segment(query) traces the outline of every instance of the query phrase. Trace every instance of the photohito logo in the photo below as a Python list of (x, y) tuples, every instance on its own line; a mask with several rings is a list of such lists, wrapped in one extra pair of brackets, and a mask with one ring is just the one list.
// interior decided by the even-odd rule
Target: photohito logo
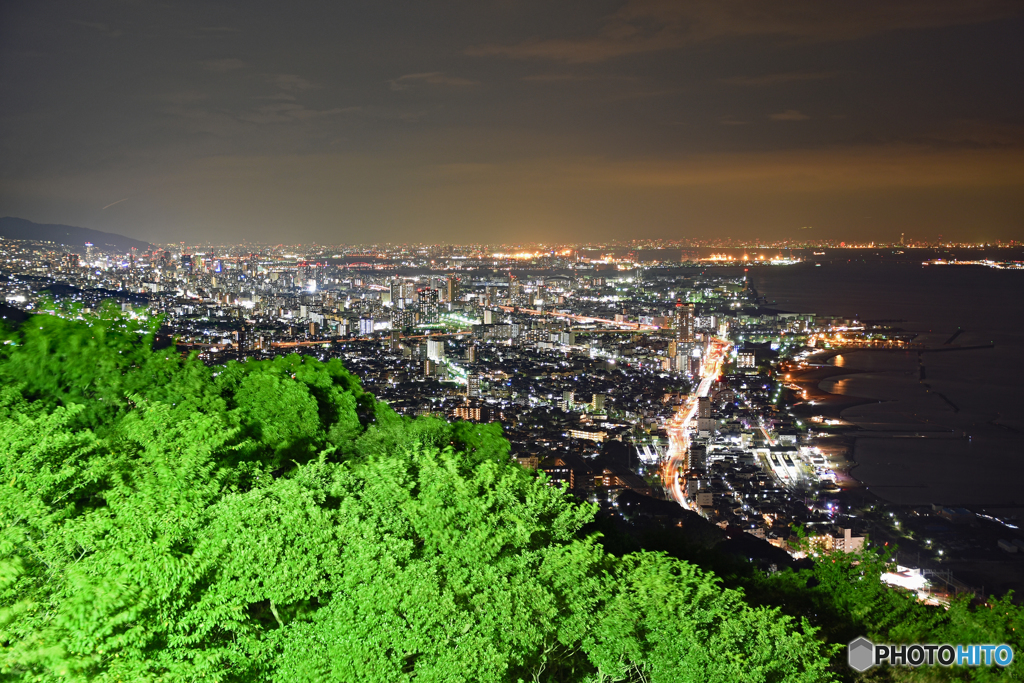
[(923, 665), (957, 666), (1008, 666), (1013, 660), (1014, 653), (1011, 647), (1005, 644), (965, 645), (935, 644), (887, 645), (874, 644), (862, 636), (848, 644), (848, 664), (859, 673), (879, 664), (902, 665), (915, 667)]

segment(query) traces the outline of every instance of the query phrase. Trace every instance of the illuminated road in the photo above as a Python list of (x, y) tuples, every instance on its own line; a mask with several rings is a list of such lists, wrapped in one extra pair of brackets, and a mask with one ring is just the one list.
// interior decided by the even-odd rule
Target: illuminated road
[[(373, 341), (382, 342), (390, 341), (390, 337), (378, 337), (374, 338), (364, 337), (354, 338), (336, 338), (313, 341), (294, 341), (288, 342), (278, 341), (270, 342), (270, 346), (274, 348), (290, 348), (312, 346), (328, 346), (336, 343)], [(397, 340), (402, 341), (412, 339), (435, 339), (471, 335), (473, 330), (467, 329), (455, 332), (404, 336), (398, 336)], [(175, 345), (182, 347), (201, 349), (216, 348), (226, 349), (231, 348), (237, 348), (237, 343), (222, 342), (214, 343), (179, 342)]]
[(508, 312), (515, 312), (533, 315), (548, 316), (573, 320), (584, 323), (600, 323), (622, 327), (623, 329), (640, 330), (658, 330), (658, 327), (651, 325), (638, 323), (618, 322), (613, 320), (562, 313), (555, 311), (545, 311), (516, 307), (502, 306), (498, 306), (499, 309)]
[[(310, 346), (349, 342), (366, 341), (389, 341), (390, 337), (384, 337), (368, 339), (367, 337), (357, 337), (359, 338), (337, 339), (332, 339), (320, 341), (273, 342), (270, 344), (275, 348), (287, 348), (299, 346)], [(436, 339), (440, 338), (464, 336), (472, 334), (472, 330), (467, 329), (456, 332), (446, 333), (403, 336), (395, 337), (400, 341), (411, 339)]]
[(665, 425), (670, 439), (668, 458), (662, 467), (662, 475), (666, 488), (673, 500), (683, 507), (694, 508), (694, 504), (687, 499), (681, 483), (685, 474), (681, 469), (685, 463), (690, 438), (689, 433), (690, 427), (698, 408), (698, 398), (708, 396), (711, 386), (718, 378), (723, 360), (731, 345), (728, 341), (714, 339), (709, 353), (701, 367), (701, 380), (697, 389), (678, 410), (676, 416)]

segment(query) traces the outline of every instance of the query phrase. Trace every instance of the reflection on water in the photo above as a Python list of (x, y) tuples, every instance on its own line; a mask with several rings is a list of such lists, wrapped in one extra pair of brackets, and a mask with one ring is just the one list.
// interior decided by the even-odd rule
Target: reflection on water
[(916, 372), (918, 365), (918, 357), (915, 352), (899, 351), (867, 350), (860, 350), (840, 354), (830, 359), (828, 363), (834, 366), (854, 370), (862, 370), (880, 372)]
[(849, 379), (840, 379), (838, 380), (828, 380), (822, 381), (818, 386), (829, 393), (840, 395), (849, 395)]
[[(1021, 290), (1020, 272), (980, 268), (939, 268), (852, 261), (847, 265), (836, 263), (751, 270), (754, 286), (781, 310), (824, 314), (883, 322), (919, 336), (914, 340), (929, 348), (941, 347), (959, 327), (966, 331), (954, 341), (965, 347), (993, 343), (995, 348), (920, 354), (914, 351), (847, 351), (828, 362), (844, 372), (818, 384), (823, 391), (878, 401), (844, 409), (841, 417), (862, 427), (861, 437), (875, 433), (875, 438), (858, 438), (854, 456), (858, 464), (851, 474), (870, 485), (872, 491), (903, 504), (1020, 502), (1020, 484), (1024, 477), (1024, 369), (1024, 297), (1004, 295)], [(899, 439), (877, 432), (905, 431)]]

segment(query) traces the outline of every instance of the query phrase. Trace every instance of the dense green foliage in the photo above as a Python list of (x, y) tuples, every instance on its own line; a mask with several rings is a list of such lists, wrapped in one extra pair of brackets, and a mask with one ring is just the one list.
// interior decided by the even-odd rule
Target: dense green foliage
[[(888, 620), (903, 614), (924, 618), (904, 596), (883, 590), (857, 567), (821, 565), (817, 589), (807, 589), (807, 576), (787, 571), (760, 581), (760, 605), (691, 564), (656, 552), (614, 557), (580, 531), (595, 513), (511, 461), (499, 427), (400, 417), (366, 393), (340, 363), (294, 356), (208, 368), (196, 359), (151, 349), (153, 329), (109, 312), (83, 323), (41, 314), (10, 334), (0, 360), (0, 679), (24, 681), (244, 681), (459, 680), (828, 681), (836, 639), (864, 623), (856, 611), (884, 609)], [(982, 622), (964, 607), (964, 618), (987, 635), (1007, 619)], [(841, 626), (821, 631), (806, 619), (830, 613)], [(928, 629), (950, 628), (955, 619), (940, 615)]]

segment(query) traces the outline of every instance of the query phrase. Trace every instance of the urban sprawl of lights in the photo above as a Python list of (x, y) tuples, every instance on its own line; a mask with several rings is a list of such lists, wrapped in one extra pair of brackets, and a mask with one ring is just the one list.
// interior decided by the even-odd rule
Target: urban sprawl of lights
[[(739, 529), (788, 550), (794, 523), (810, 530), (811, 548), (855, 550), (864, 543), (865, 524), (836, 503), (837, 471), (818, 445), (829, 429), (846, 423), (815, 411), (815, 400), (789, 378), (836, 348), (914, 348), (914, 337), (884, 324), (769, 310), (742, 270), (693, 269), (669, 260), (640, 259), (620, 246), (437, 246), (307, 247), (297, 246), (157, 247), (143, 253), (123, 253), (1, 240), (6, 303), (20, 310), (82, 315), (113, 298), (130, 315), (162, 318), (162, 334), (209, 363), (256, 359), (292, 352), (342, 360), (370, 391), (402, 414), (501, 423), (515, 459), (624, 519), (646, 514), (647, 500), (673, 501), (724, 529)], [(785, 266), (799, 261), (791, 256), (751, 256), (714, 253), (702, 258), (707, 265)], [(666, 244), (636, 243), (633, 248), (661, 248)]]

